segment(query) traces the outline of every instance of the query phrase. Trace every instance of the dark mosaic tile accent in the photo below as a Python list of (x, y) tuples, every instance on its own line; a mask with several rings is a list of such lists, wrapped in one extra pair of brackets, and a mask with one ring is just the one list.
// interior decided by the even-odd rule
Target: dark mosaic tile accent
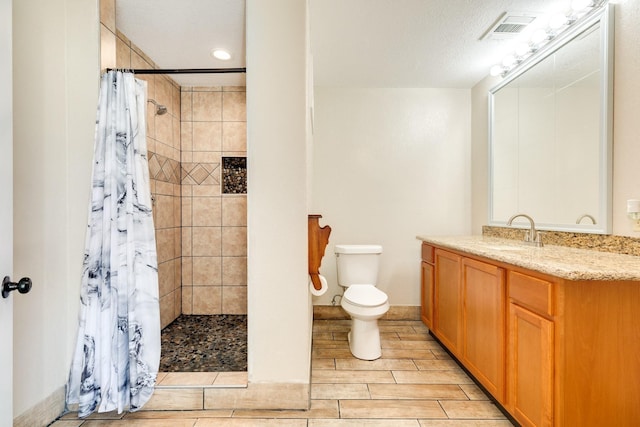
[(222, 194), (247, 194), (247, 176), (246, 157), (223, 157), (222, 160), (223, 168), (222, 172), (223, 178), (223, 183)]
[[(631, 255), (640, 256), (640, 239), (626, 236), (596, 234), (553, 231), (541, 231), (543, 243), (545, 244), (595, 250), (603, 252), (616, 253)], [(523, 239), (524, 230), (506, 227), (483, 226), (483, 230), (482, 234), (485, 236), (519, 240)]]
[(161, 351), (160, 372), (214, 372), (247, 371), (247, 315), (180, 315), (176, 320), (162, 330), (161, 339)]

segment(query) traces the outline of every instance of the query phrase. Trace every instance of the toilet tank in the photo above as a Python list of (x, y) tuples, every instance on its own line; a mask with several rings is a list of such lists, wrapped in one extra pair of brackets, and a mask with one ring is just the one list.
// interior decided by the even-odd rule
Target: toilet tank
[(345, 287), (355, 284), (368, 284), (377, 285), (379, 259), (382, 252), (382, 246), (378, 245), (336, 245), (334, 251), (336, 255), (337, 267), (337, 276), (338, 284)]

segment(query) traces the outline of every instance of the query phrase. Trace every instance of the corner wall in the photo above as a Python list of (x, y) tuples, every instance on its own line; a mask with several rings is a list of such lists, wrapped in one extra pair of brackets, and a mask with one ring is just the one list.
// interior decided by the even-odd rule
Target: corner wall
[(295, 384), (294, 405), (301, 407), (308, 405), (310, 373), (311, 329), (308, 283), (307, 252), (307, 162), (306, 142), (307, 134), (306, 9), (306, 1), (294, 0), (247, 0), (247, 79), (248, 259), (248, 358), (249, 388), (256, 384)]

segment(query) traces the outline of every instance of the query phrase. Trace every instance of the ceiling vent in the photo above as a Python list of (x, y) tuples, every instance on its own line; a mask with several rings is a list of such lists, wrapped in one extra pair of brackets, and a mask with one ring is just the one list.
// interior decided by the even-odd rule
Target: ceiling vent
[(501, 40), (513, 38), (524, 31), (525, 29), (537, 19), (536, 15), (530, 13), (514, 12), (504, 12), (497, 20), (483, 35), (481, 39)]

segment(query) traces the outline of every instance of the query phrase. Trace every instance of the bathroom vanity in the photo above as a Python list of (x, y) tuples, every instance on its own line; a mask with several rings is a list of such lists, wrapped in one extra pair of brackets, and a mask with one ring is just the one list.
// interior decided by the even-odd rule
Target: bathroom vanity
[(422, 319), (432, 333), (514, 419), (524, 426), (631, 426), (640, 423), (640, 257), (557, 246), (531, 247), (519, 241), (479, 236), (453, 237), (418, 237), (422, 242)]

